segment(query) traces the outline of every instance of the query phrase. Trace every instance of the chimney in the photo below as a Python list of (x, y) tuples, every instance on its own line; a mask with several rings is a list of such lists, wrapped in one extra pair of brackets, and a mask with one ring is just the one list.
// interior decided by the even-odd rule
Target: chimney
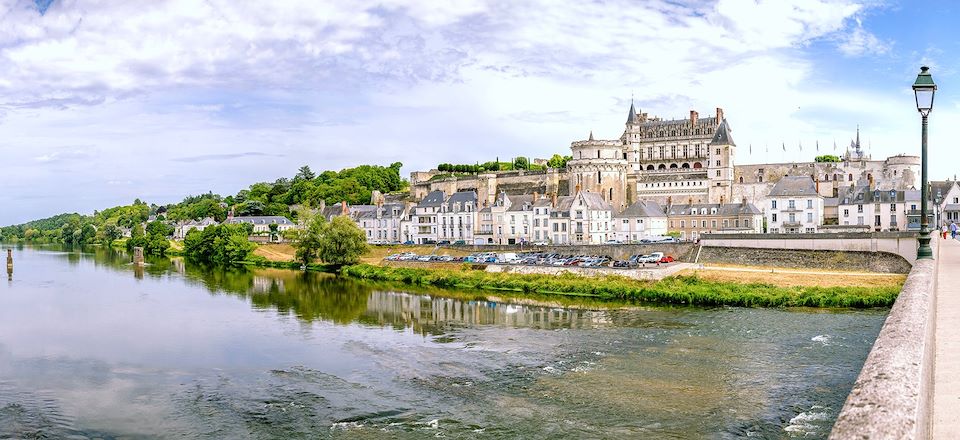
[(718, 203), (722, 206), (724, 204), (725, 200), (725, 196), (723, 195), (721, 195), (720, 198), (720, 203)]
[(873, 190), (874, 188), (874, 179), (872, 175), (873, 174), (868, 174), (868, 188), (869, 190)]
[(722, 108), (717, 107), (716, 110), (716, 123), (719, 125), (722, 121), (724, 118), (724, 113)]
[(556, 209), (558, 201), (558, 197), (557, 192), (553, 192), (555, 193), (552, 193), (552, 208)]
[(691, 110), (690, 113), (690, 117), (691, 125), (696, 125), (698, 121), (698, 112)]
[(578, 183), (575, 188), (575, 193), (578, 194), (581, 192), (581, 185)]
[(747, 199), (748, 198), (744, 197), (742, 199), (742, 204), (744, 207), (747, 206), (748, 202), (747, 203)]
[(348, 206), (346, 201), (345, 200), (341, 202), (341, 215), (346, 216), (350, 213), (349, 212)]

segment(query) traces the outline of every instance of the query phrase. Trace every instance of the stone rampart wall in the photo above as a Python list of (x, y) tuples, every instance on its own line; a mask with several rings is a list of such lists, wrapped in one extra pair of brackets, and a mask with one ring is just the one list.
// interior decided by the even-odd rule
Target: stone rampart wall
[(916, 233), (910, 232), (882, 232), (868, 233), (842, 232), (825, 234), (706, 234), (702, 236), (700, 243), (705, 246), (714, 247), (737, 248), (782, 249), (829, 251), (882, 252), (890, 253), (899, 255), (909, 262), (915, 261), (917, 244)]

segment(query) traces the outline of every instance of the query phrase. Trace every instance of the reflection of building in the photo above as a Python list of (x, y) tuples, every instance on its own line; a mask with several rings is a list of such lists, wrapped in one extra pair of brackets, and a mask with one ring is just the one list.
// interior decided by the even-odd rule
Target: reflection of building
[(267, 293), (275, 291), (280, 292), (285, 292), (284, 280), (274, 277), (270, 277), (255, 275), (253, 276), (251, 292), (256, 293)]
[(598, 324), (609, 321), (606, 312), (509, 304), (486, 301), (467, 301), (456, 299), (395, 292), (373, 291), (367, 301), (367, 310), (364, 315), (369, 318), (374, 318), (383, 325), (396, 325), (401, 324), (412, 327), (421, 332), (429, 332), (452, 323), (475, 325), (493, 325), (517, 327), (546, 328), (574, 328), (589, 324)]

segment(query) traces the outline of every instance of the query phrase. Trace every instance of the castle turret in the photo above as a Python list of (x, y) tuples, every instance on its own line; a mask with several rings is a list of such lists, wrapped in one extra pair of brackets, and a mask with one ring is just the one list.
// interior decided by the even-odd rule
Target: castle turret
[(588, 140), (573, 142), (571, 146), (573, 157), (567, 164), (571, 194), (576, 194), (578, 189), (600, 194), (603, 199), (609, 202), (614, 209), (620, 211), (626, 207), (627, 201), (626, 179), (629, 166), (622, 149), (620, 142), (612, 140), (594, 140), (592, 132)]
[[(708, 178), (710, 183), (708, 189), (708, 198), (711, 203), (719, 203), (719, 200), (729, 200), (732, 196), (732, 186), (734, 170), (735, 144), (732, 138), (731, 129), (726, 120), (722, 118), (708, 147)], [(722, 110), (718, 108), (718, 117), (722, 117)]]

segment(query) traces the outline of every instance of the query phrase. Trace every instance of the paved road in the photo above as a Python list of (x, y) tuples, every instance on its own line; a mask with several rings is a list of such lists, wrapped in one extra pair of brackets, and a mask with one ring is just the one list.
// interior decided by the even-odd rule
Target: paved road
[(934, 364), (934, 388), (933, 433), (935, 439), (960, 439), (960, 241), (949, 239), (939, 241), (937, 278), (935, 339), (936, 343), (936, 356)]

